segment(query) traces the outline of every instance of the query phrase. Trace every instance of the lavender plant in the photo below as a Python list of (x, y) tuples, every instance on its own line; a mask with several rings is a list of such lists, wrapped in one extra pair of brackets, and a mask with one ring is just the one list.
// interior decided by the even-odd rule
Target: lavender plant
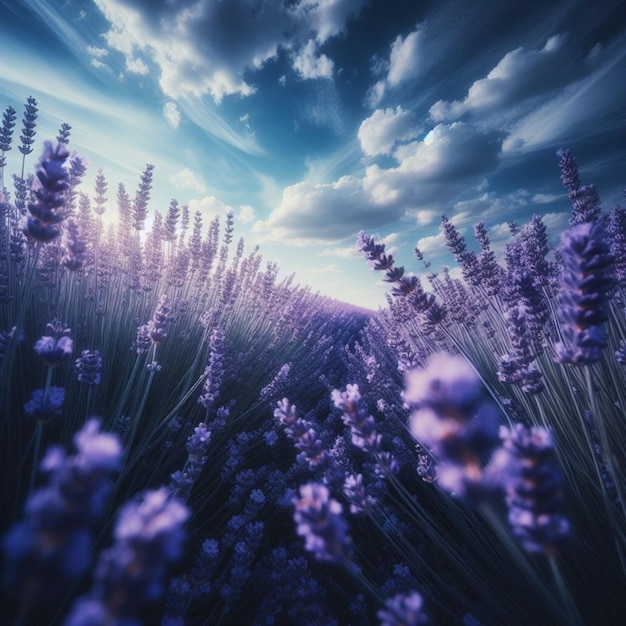
[[(0, 462), (4, 484), (0, 522), (5, 557), (3, 606), (8, 620), (55, 624), (121, 623), (204, 624), (619, 624), (624, 612), (624, 507), (626, 452), (622, 438), (625, 371), (620, 361), (626, 329), (620, 292), (620, 211), (606, 222), (594, 191), (583, 189), (571, 154), (561, 162), (575, 217), (560, 254), (549, 250), (545, 226), (539, 216), (515, 229), (504, 259), (497, 256), (484, 223), (474, 229), (480, 252), (474, 254), (449, 218), (441, 223), (465, 281), (448, 272), (408, 275), (375, 239), (362, 232), (357, 245), (391, 288), (388, 307), (373, 315), (312, 293), (236, 236), (237, 220), (199, 213), (190, 218), (187, 205), (152, 197), (153, 165), (146, 166), (133, 197), (98, 169), (94, 197), (80, 191), (86, 163), (71, 150), (69, 124), (59, 130), (60, 145), (47, 144), (33, 176), (15, 175), (16, 194), (3, 191), (0, 272)], [(7, 110), (0, 136), (4, 169), (22, 169), (9, 150), (16, 115)], [(115, 188), (115, 210), (105, 211), (108, 189)], [(70, 458), (60, 451), (74, 440), (79, 453)], [(50, 479), (45, 484), (37, 472), (41, 465)], [(17, 219), (26, 216), (26, 239)], [(415, 257), (430, 271), (419, 250)]]

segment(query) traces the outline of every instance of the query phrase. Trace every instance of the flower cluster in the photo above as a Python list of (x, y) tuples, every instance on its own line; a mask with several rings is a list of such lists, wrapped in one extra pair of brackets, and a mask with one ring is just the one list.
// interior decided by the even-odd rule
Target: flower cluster
[(65, 201), (65, 192), (69, 189), (68, 178), (68, 173), (64, 166), (69, 154), (65, 144), (59, 143), (54, 149), (50, 142), (46, 142), (44, 151), (38, 166), (37, 174), (38, 184), (33, 191), (37, 201), (28, 204), (28, 210), (30, 214), (27, 218), (24, 232), (36, 240), (43, 243), (50, 241), (62, 233), (58, 225), (63, 221), (64, 216), (62, 211)]
[(208, 362), (204, 373), (205, 379), (203, 384), (202, 391), (198, 399), (198, 404), (204, 407), (208, 410), (212, 407), (218, 398), (223, 376), (223, 360), (225, 348), (225, 332), (220, 328), (216, 328), (211, 332), (210, 343), (211, 350)]
[(66, 626), (76, 626), (95, 623), (132, 623), (146, 605), (159, 599), (163, 594), (163, 580), (167, 566), (180, 558), (185, 535), (182, 526), (189, 516), (189, 509), (177, 500), (172, 498), (167, 487), (146, 492), (142, 502), (130, 502), (123, 506), (118, 514), (115, 526), (113, 546), (102, 552), (96, 568), (94, 585), (90, 594), (77, 600), (65, 622)]
[(122, 450), (119, 440), (115, 435), (100, 432), (100, 421), (91, 418), (73, 438), (77, 453), (69, 458), (60, 447), (49, 448), (40, 468), (49, 475), (49, 486), (36, 489), (26, 503), (24, 520), (15, 524), (2, 543), (7, 568), (6, 577), (12, 589), (21, 594), (33, 594), (33, 598), (43, 599), (55, 596), (86, 571), (91, 565), (90, 553), (94, 524), (102, 514), (109, 490), (108, 475), (119, 468)]
[(91, 351), (89, 350), (83, 350), (80, 357), (75, 360), (75, 371), (76, 379), (81, 383), (90, 387), (100, 384), (101, 380), (102, 362), (102, 358), (98, 350)]
[(494, 407), (483, 399), (480, 381), (475, 371), (464, 359), (439, 352), (431, 358), (426, 368), (413, 370), (407, 374), (404, 397), (407, 404), (414, 409), (410, 422), (411, 431), (417, 440), (428, 447), (438, 460), (437, 475), (439, 484), (443, 489), (469, 499), (479, 498), (493, 488), (484, 470), (485, 458), (496, 444), (498, 435), (498, 417)]
[(549, 431), (540, 427), (527, 428), (519, 424), (511, 428), (501, 427), (502, 448), (497, 453), (500, 458), (494, 460), (494, 464), (500, 469), (509, 509), (509, 520), (514, 533), (527, 551), (553, 554), (568, 534), (570, 526), (568, 520), (559, 512), (562, 505), (561, 482), (563, 477), (553, 462), (553, 443)]
[(321, 484), (310, 483), (300, 486), (299, 497), (294, 500), (295, 507), (294, 518), (297, 525), (297, 533), (305, 538), (305, 546), (307, 550), (313, 553), (316, 559), (341, 564), (347, 564), (352, 557), (352, 543), (347, 531), (347, 527), (342, 515), (342, 508), (340, 503), (330, 497), (328, 488)]
[(606, 346), (602, 326), (607, 318), (606, 304), (608, 291), (612, 284), (608, 271), (612, 262), (602, 225), (589, 222), (584, 222), (574, 226), (563, 234), (562, 247), (564, 268), (560, 291), (559, 315), (562, 340), (555, 347), (557, 362), (572, 364), (590, 364), (600, 360), (602, 349)]
[(73, 350), (73, 341), (70, 336), (71, 332), (71, 328), (66, 328), (59, 320), (47, 324), (46, 330), (51, 334), (43, 336), (36, 342), (34, 347), (35, 351), (44, 361), (48, 366), (59, 366), (69, 359)]

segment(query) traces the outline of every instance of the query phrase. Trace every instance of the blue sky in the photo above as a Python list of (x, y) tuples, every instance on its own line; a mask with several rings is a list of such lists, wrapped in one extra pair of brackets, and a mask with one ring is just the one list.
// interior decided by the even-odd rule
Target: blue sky
[[(555, 151), (568, 146), (578, 159), (583, 183), (596, 183), (606, 209), (621, 201), (626, 183), (626, 5), (620, 1), (379, 0), (0, 0), (0, 108), (16, 107), (20, 122), (26, 96), (33, 95), (39, 103), (38, 145), (31, 158), (31, 168), (44, 140), (54, 138), (62, 121), (72, 124), (70, 147), (89, 160), (91, 169), (82, 189), (90, 193), (99, 167), (109, 180), (108, 215), (115, 217), (114, 191), (120, 181), (133, 193), (146, 162), (156, 165), (152, 209), (165, 213), (171, 197), (204, 213), (206, 226), (216, 213), (236, 212), (236, 236), (244, 236), (248, 250), (258, 243), (266, 260), (278, 262), (283, 276), (296, 272), (296, 281), (332, 297), (372, 308), (384, 303), (385, 288), (354, 249), (359, 229), (381, 238), (408, 272), (421, 269), (411, 252), (417, 243), (434, 267), (453, 263), (438, 233), (443, 212), (471, 240), (473, 223), (485, 221), (496, 248), (507, 244), (509, 219), (522, 223), (534, 213), (542, 214), (555, 241), (567, 221), (568, 202), (560, 183)], [(16, 171), (21, 156), (16, 148), (8, 154), (8, 171)]]

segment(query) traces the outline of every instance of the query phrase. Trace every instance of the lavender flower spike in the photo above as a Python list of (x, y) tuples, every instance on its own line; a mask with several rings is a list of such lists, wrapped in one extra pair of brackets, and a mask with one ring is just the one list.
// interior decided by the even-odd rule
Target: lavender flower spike
[(114, 534), (116, 543), (102, 553), (95, 571), (95, 583), (90, 595), (77, 600), (64, 624), (74, 626), (95, 623), (88, 618), (101, 620), (94, 622), (100, 624), (136, 624), (135, 619), (145, 604), (159, 599), (163, 593), (163, 580), (167, 565), (177, 560), (181, 556), (184, 533), (182, 526), (189, 516), (189, 509), (170, 495), (169, 489), (165, 488), (147, 492), (140, 503), (132, 501), (123, 506), (117, 518)]
[(15, 524), (3, 541), (2, 548), (5, 554), (6, 580), (10, 588), (24, 595), (22, 599), (27, 600), (27, 594), (35, 593), (37, 599), (51, 598), (65, 591), (66, 586), (85, 572), (90, 564), (90, 553), (94, 524), (102, 514), (109, 489), (108, 475), (118, 469), (122, 451), (119, 439), (114, 435), (100, 432), (100, 422), (93, 418), (73, 437), (77, 453), (68, 458), (60, 447), (49, 448), (40, 468), (49, 475), (49, 486), (37, 489), (26, 502), (24, 520)]
[(295, 506), (294, 519), (297, 525), (297, 533), (305, 538), (307, 550), (314, 553), (316, 559), (333, 562), (339, 564), (347, 564), (352, 556), (352, 544), (347, 532), (346, 524), (341, 514), (342, 510), (341, 504), (330, 497), (328, 489), (323, 484), (309, 483), (300, 487), (300, 497), (294, 500)]
[(377, 615), (380, 620), (380, 626), (416, 626), (428, 623), (428, 620), (422, 610), (423, 606), (423, 600), (420, 594), (416, 592), (412, 592), (407, 595), (398, 594), (386, 602), (384, 610), (378, 611)]
[(75, 360), (75, 367), (76, 379), (81, 383), (91, 387), (100, 384), (101, 380), (102, 358), (99, 351), (82, 350), (80, 357)]
[(57, 237), (61, 232), (58, 225), (63, 219), (62, 208), (65, 201), (65, 193), (69, 187), (67, 170), (63, 167), (69, 155), (68, 149), (60, 142), (55, 149), (50, 142), (46, 142), (44, 152), (40, 160), (37, 173), (38, 185), (33, 189), (37, 202), (28, 204), (28, 209), (30, 214), (27, 218), (24, 232), (38, 241), (45, 243)]
[(71, 328), (64, 328), (62, 323), (57, 320), (47, 325), (47, 330), (52, 334), (43, 336), (36, 342), (34, 348), (36, 352), (44, 361), (48, 366), (59, 366), (70, 357), (73, 349), (73, 341), (70, 336)]
[(560, 291), (560, 304), (558, 312), (561, 325), (562, 341), (555, 346), (556, 360), (561, 363), (576, 364), (590, 364), (600, 360), (602, 348), (606, 345), (602, 325), (607, 319), (606, 303), (608, 292), (613, 283), (608, 271), (613, 261), (601, 225), (585, 222), (574, 226), (563, 234), (562, 247), (564, 269)]
[(562, 498), (560, 487), (562, 477), (552, 460), (553, 446), (551, 435), (546, 429), (539, 427), (528, 429), (518, 423), (513, 429), (501, 428), (502, 447), (493, 462), (502, 475), (509, 512), (509, 521), (515, 534), (520, 540), (526, 552), (554, 554), (558, 546), (568, 534), (570, 526), (567, 519), (559, 514)]
[(480, 380), (468, 362), (459, 357), (454, 357), (446, 353), (438, 353), (433, 356), (425, 369), (413, 370), (407, 374), (404, 397), (407, 404), (415, 409), (411, 417), (410, 429), (417, 440), (427, 446), (438, 459), (438, 483), (444, 489), (470, 499), (480, 498), (492, 489), (490, 482), (486, 480), (482, 460), (497, 442), (498, 430), (498, 418), (495, 408), (483, 400)]
[(168, 303), (168, 299), (167, 295), (163, 295), (160, 299), (159, 303), (153, 315), (153, 317), (148, 324), (149, 328), (149, 335), (154, 343), (160, 343), (164, 341), (167, 336), (172, 319), (173, 316), (171, 307)]

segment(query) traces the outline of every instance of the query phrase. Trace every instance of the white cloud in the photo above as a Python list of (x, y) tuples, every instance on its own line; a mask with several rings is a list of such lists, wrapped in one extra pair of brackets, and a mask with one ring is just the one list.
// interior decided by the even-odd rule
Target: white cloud
[(303, 181), (286, 188), (278, 205), (264, 222), (256, 222), (255, 230), (269, 239), (307, 245), (336, 241), (352, 236), (360, 229), (378, 228), (395, 222), (406, 215), (416, 217), (415, 207), (419, 207), (417, 217), (430, 222), (434, 211), (442, 212), (443, 207), (467, 187), (467, 180), (490, 172), (498, 165), (501, 139), (497, 132), (482, 133), (469, 125), (457, 122), (451, 125), (439, 125), (421, 140), (397, 147), (392, 155), (398, 165), (394, 167), (383, 168), (375, 164), (366, 168), (364, 176), (344, 176), (332, 183)]
[(293, 60), (293, 68), (303, 79), (320, 79), (318, 78), (332, 79), (334, 65), (333, 61), (324, 54), (316, 56), (317, 50), (316, 42), (311, 38), (300, 50)]
[(410, 112), (403, 109), (399, 104), (396, 109), (388, 108), (384, 110), (378, 109), (369, 117), (362, 122), (358, 131), (358, 137), (362, 150), (367, 156), (389, 155), (396, 142), (412, 139), (417, 135), (414, 115)]
[(92, 58), (90, 62), (91, 66), (97, 69), (101, 69), (109, 72), (113, 72), (110, 66), (96, 58)]
[(145, 75), (149, 74), (149, 68), (143, 60), (139, 58), (127, 58), (125, 67), (126, 71), (135, 74), (141, 75)]
[(522, 153), (543, 148), (561, 146), (574, 140), (580, 141), (590, 136), (596, 136), (602, 133), (610, 133), (624, 128), (624, 116), (611, 114), (622, 110), (626, 95), (626, 81), (623, 80), (624, 64), (626, 60), (626, 37), (622, 36), (603, 56), (602, 62), (585, 75), (562, 89), (529, 112), (515, 121), (511, 126), (509, 135), (502, 145), (504, 154)]
[(255, 220), (256, 216), (254, 208), (250, 205), (242, 205), (239, 207), (239, 211), (237, 215), (237, 221), (242, 224), (246, 224), (251, 222)]
[(203, 178), (188, 168), (184, 168), (184, 169), (175, 174), (170, 177), (170, 182), (177, 187), (181, 189), (189, 189), (201, 192), (205, 191), (206, 187)]
[(205, 217), (211, 218), (217, 216), (225, 216), (230, 211), (234, 211), (231, 206), (226, 204), (213, 195), (207, 196), (200, 199), (191, 199), (188, 205), (191, 214), (192, 214), (199, 210)]
[[(160, 69), (160, 85), (165, 95), (175, 98), (185, 95), (199, 97), (208, 94), (217, 102), (230, 95), (246, 96), (255, 92), (255, 86), (243, 78), (246, 70), (256, 70), (277, 56), (280, 49), (295, 49), (312, 39), (321, 44), (344, 31), (348, 19), (358, 14), (366, 0), (303, 0), (297, 3), (259, 3), (255, 0), (229, 0), (225, 2), (194, 2), (190, 0), (174, 3), (169, 0), (157, 0), (149, 3), (136, 0), (94, 0), (111, 26), (104, 36), (109, 46), (125, 55), (127, 59), (135, 59), (138, 51), (149, 56)], [(328, 61), (321, 61), (315, 72), (327, 75), (329, 66)]]
[(163, 114), (168, 123), (173, 129), (177, 129), (180, 123), (181, 117), (180, 111), (177, 106), (174, 102), (169, 101), (164, 104), (163, 109)]
[(414, 218), (419, 226), (427, 226), (432, 224), (436, 221), (439, 216), (439, 212), (433, 209), (425, 209), (411, 210), (411, 209), (407, 211), (407, 215)]
[(399, 34), (391, 45), (388, 61), (375, 58), (372, 69), (374, 74), (380, 75), (383, 69), (387, 68), (387, 74), (385, 78), (376, 82), (370, 89), (368, 99), (371, 106), (377, 106), (380, 102), (389, 88), (395, 88), (405, 81), (417, 78), (423, 70), (423, 58), (427, 52), (425, 48), (425, 33), (419, 26), (404, 38)]
[(339, 241), (352, 234), (368, 204), (361, 180), (355, 177), (345, 176), (333, 183), (313, 184), (304, 181), (285, 188), (279, 205), (264, 222), (257, 222), (253, 230), (269, 239), (286, 241), (296, 245), (311, 245), (328, 241)]
[(109, 52), (106, 48), (102, 48), (94, 46), (87, 46), (86, 50), (89, 55), (93, 57), (101, 58), (107, 56)]
[(467, 112), (486, 115), (505, 108), (518, 105), (524, 101), (539, 94), (556, 90), (581, 75), (580, 68), (567, 63), (569, 53), (566, 47), (567, 35), (560, 34), (549, 38), (543, 48), (538, 50), (527, 50), (521, 47), (507, 53), (487, 75), (472, 84), (463, 100), (448, 101), (440, 100), (430, 108), (430, 116), (437, 121), (458, 119)]
[(356, 245), (352, 245), (354, 246), (347, 247), (327, 248), (321, 251), (320, 254), (322, 256), (326, 256), (335, 257), (343, 259), (362, 259), (363, 257), (362, 253), (357, 249)]
[(531, 201), (537, 204), (548, 204), (554, 202), (563, 198), (563, 194), (552, 194), (538, 193), (533, 195)]
[(402, 82), (419, 76), (423, 41), (424, 35), (419, 29), (408, 34), (404, 40), (400, 35), (396, 38), (391, 47), (389, 69), (387, 79), (389, 86), (394, 87)]
[(423, 237), (417, 240), (416, 246), (424, 255), (426, 261), (430, 261), (430, 257), (441, 257), (447, 250), (443, 233), (439, 232), (439, 234)]

